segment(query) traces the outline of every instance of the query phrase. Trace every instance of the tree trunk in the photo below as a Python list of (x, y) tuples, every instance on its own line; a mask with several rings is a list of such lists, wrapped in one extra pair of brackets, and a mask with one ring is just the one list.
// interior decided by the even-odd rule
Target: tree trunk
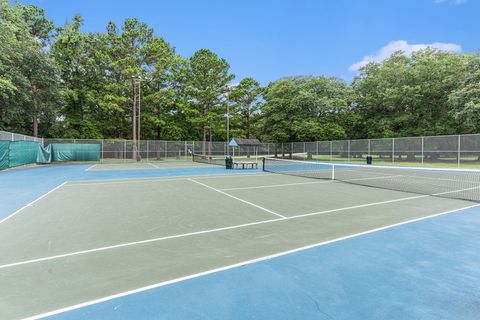
[(204, 123), (202, 124), (203, 130), (202, 147), (202, 154), (205, 155), (206, 153), (206, 127)]
[(209, 156), (212, 156), (212, 130), (210, 126), (209, 131), (209, 153), (208, 151)]
[(31, 95), (33, 107), (32, 117), (33, 127), (33, 135), (34, 137), (38, 137), (38, 108), (36, 96), (36, 87), (34, 84), (31, 91)]
[(38, 137), (38, 120), (35, 114), (33, 117), (33, 135), (34, 137)]

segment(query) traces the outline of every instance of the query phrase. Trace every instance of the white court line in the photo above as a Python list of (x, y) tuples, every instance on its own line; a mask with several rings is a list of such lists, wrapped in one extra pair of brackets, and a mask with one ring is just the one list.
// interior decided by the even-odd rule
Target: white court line
[(99, 164), (95, 164), (91, 166), (84, 170), (87, 171), (91, 171), (91, 169), (92, 169), (98, 165)]
[[(125, 178), (114, 180), (77, 180), (78, 182), (72, 180), (67, 182), (69, 183), (65, 186), (86, 185), (99, 185), (110, 184), (141, 183), (145, 183), (159, 181), (166, 181), (187, 180), (192, 177), (203, 180), (206, 179), (218, 178), (222, 178), (255, 177), (259, 177), (267, 175), (271, 176), (271, 174), (247, 173), (240, 174), (234, 174), (212, 175), (193, 175), (162, 177), (140, 178)], [(90, 182), (83, 182), (88, 181)]]
[(24, 206), (13, 213), (6, 217), (2, 220), (0, 220), (0, 224), (6, 221), (14, 216), (26, 208), (33, 205), (35, 203), (53, 192), (65, 185), (68, 182), (63, 182), (63, 183), (54, 188), (41, 196), (33, 201)]
[(22, 261), (10, 264), (0, 265), (0, 269), (10, 268), (11, 267), (34, 263), (68, 257), (114, 249), (131, 246), (144, 244), (185, 237), (191, 236), (211, 233), (228, 230), (235, 229), (272, 222), (286, 220), (283, 218), (276, 218), (274, 219), (264, 220), (256, 222), (237, 225), (226, 227), (193, 232), (188, 233), (150, 239), (132, 242), (109, 246), (86, 250), (73, 252), (69, 253), (52, 256), (41, 258)]
[(321, 215), (336, 212), (342, 211), (367, 207), (385, 204), (393, 203), (398, 202), (423, 198), (430, 197), (429, 195), (418, 195), (420, 196), (415, 196), (404, 198), (389, 200), (378, 202), (370, 203), (348, 207), (339, 208), (310, 213), (292, 216), (293, 217), (287, 217), (287, 219), (299, 218), (317, 215)]
[(220, 190), (203, 183), (200, 182), (193, 179), (188, 179), (188, 180), (205, 187), (224, 195), (244, 203), (262, 210), (279, 217), (282, 218), (286, 218), (286, 217), (282, 215), (265, 208), (248, 201), (245, 200), (229, 194)]
[(222, 191), (243, 190), (253, 189), (270, 188), (278, 187), (291, 186), (304, 185), (317, 184), (328, 183), (337, 182), (339, 181), (331, 180), (324, 181), (326, 180), (324, 180), (322, 181), (305, 182), (299, 183), (291, 183), (283, 184), (269, 185), (265, 185), (249, 187), (242, 187), (232, 188), (220, 189)]
[(84, 186), (101, 185), (122, 184), (141, 183), (162, 182), (175, 181), (188, 180), (188, 178), (184, 177), (186, 178), (162, 178), (146, 179), (142, 180), (124, 181), (111, 181), (103, 182), (85, 183), (79, 182), (81, 183), (76, 183), (73, 181), (69, 181), (65, 186), (69, 187), (78, 186)]
[(81, 308), (115, 299), (168, 285), (195, 278), (219, 272), (268, 260), (294, 253), (334, 243), (393, 228), (403, 225), (429, 219), (456, 212), (480, 206), (479, 204), (469, 206), (443, 212), (394, 224), (342, 237), (309, 245), (294, 249), (254, 259), (249, 260), (202, 272), (166, 281), (143, 287), (128, 291), (123, 292), (98, 299), (85, 302), (71, 306), (32, 316), (22, 319), (25, 320), (34, 320)]
[(477, 186), (473, 187), (462, 189), (450, 191), (442, 192), (433, 194), (433, 196), (443, 195), (448, 194), (461, 192), (470, 190), (479, 189), (480, 187), (480, 186)]
[[(172, 239), (198, 235), (218, 232), (222, 231), (242, 228), (255, 225), (267, 224), (268, 223), (297, 219), (309, 216), (319, 215), (342, 211), (379, 205), (428, 197), (428, 195), (421, 195), (419, 196), (414, 196), (372, 203), (369, 203), (355, 206), (333, 209), (311, 213), (285, 217), (272, 219), (226, 227), (193, 232), (175, 235), (131, 242), (85, 250), (41, 258), (33, 259), (2, 265), (0, 265), (0, 269), (3, 269), (28, 264), (51, 260), (67, 257), (96, 252), (131, 246), (155, 242)], [(480, 205), (478, 204), (471, 207)]]

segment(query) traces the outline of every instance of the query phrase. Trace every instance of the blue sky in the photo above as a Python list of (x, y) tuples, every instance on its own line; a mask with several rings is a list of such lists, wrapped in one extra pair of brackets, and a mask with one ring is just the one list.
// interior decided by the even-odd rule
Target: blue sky
[(306, 75), (317, 75), (334, 76), (350, 81), (356, 73), (355, 69), (367, 61), (380, 60), (399, 49), (410, 52), (429, 45), (452, 52), (478, 52), (480, 48), (480, 7), (479, 0), (291, 0), (287, 1), (257, 0), (230, 1), (226, 0), (127, 0), (31, 0), (22, 2), (35, 4), (45, 9), (48, 16), (60, 26), (78, 12), (85, 20), (84, 31), (104, 31), (107, 22), (111, 20), (119, 24), (127, 17), (136, 17), (154, 28), (156, 34), (165, 38), (182, 56), (187, 57), (200, 48), (208, 48), (227, 60), (238, 82), (245, 77), (253, 77), (265, 85), (283, 76)]

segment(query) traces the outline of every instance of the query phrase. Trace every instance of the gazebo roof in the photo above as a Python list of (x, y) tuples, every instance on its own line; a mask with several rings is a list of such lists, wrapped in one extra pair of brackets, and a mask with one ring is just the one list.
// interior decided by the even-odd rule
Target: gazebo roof
[(249, 146), (260, 146), (263, 144), (257, 139), (249, 139), (239, 138), (235, 138), (231, 140), (229, 144), (230, 147)]

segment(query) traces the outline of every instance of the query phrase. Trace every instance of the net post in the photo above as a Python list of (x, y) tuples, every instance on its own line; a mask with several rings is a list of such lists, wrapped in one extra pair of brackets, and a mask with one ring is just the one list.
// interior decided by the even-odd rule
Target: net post
[(266, 171), (265, 168), (265, 162), (266, 158), (264, 156), (262, 159), (262, 171)]
[(335, 180), (335, 164), (332, 164), (332, 173), (331, 180)]

